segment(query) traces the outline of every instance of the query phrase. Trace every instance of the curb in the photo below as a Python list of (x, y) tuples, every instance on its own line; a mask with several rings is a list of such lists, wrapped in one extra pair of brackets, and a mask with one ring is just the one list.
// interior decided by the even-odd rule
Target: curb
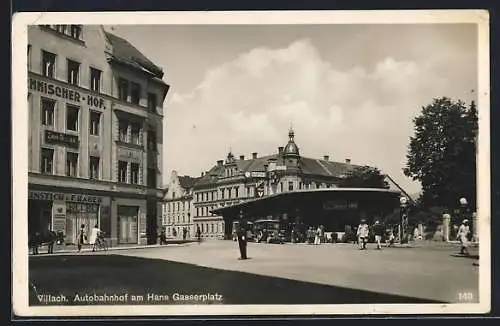
[[(162, 248), (174, 245), (180, 245), (191, 244), (197, 241), (190, 241), (188, 242), (178, 242), (172, 243), (165, 245), (152, 245), (132, 246), (114, 247), (110, 247), (105, 251), (101, 249), (94, 252), (96, 253), (123, 250), (151, 249), (152, 248)], [(93, 252), (91, 248), (85, 248), (79, 251), (76, 249), (68, 249), (56, 250), (51, 254), (41, 252), (37, 255), (33, 255), (32, 253), (29, 253), (29, 257), (47, 256), (50, 255), (66, 254), (68, 253), (73, 254), (91, 252)]]

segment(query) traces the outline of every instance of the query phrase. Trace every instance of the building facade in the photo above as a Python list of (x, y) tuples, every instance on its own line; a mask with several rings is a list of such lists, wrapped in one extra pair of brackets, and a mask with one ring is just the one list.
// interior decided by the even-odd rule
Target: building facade
[[(258, 157), (258, 153), (252, 153), (252, 157), (247, 160), (243, 154), (237, 158), (230, 152), (224, 160), (220, 160), (195, 183), (193, 191), (193, 199), (194, 213), (193, 222), (196, 228), (200, 228), (203, 237), (220, 239), (227, 237), (226, 226), (222, 217), (213, 212), (214, 210), (238, 204), (253, 199), (286, 192), (314, 189), (336, 188), (347, 173), (356, 167), (348, 158), (343, 162), (333, 162), (327, 154), (321, 159), (308, 158), (300, 155), (299, 148), (295, 142), (295, 135), (293, 129), (290, 129), (288, 135), (289, 139), (286, 145), (278, 148), (275, 154)], [(390, 187), (399, 188), (388, 179)]]
[(168, 238), (183, 239), (183, 229), (187, 230), (186, 238), (190, 239), (195, 237), (195, 230), (193, 222), (194, 211), (193, 200), (193, 187), (198, 179), (188, 176), (179, 176), (175, 170), (173, 170), (166, 190), (163, 205), (163, 210), (162, 225), (167, 237)]
[(87, 233), (97, 224), (110, 240), (111, 245), (130, 243), (145, 244), (157, 242), (157, 228), (161, 225), (162, 171), (163, 103), (169, 87), (163, 80), (163, 71), (149, 60), (131, 44), (98, 25), (32, 25), (28, 31), (28, 89), (29, 135), (28, 216), (30, 233), (48, 229), (64, 232), (66, 244), (76, 244), (78, 231), (82, 226)]

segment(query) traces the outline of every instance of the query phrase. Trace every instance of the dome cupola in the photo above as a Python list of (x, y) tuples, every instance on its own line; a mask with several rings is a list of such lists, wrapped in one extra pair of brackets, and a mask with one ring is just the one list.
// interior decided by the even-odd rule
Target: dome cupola
[(291, 127), (288, 134), (289, 140), (282, 153), (284, 157), (296, 157), (300, 156), (299, 151), (299, 149), (294, 140), (294, 131)]

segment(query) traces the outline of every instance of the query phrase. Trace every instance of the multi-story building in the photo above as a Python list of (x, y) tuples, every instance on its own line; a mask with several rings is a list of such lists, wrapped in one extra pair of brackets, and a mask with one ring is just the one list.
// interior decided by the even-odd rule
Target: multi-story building
[(193, 186), (199, 178), (194, 178), (190, 176), (179, 176), (177, 171), (173, 170), (169, 182), (167, 186), (163, 204), (163, 213), (162, 224), (166, 234), (170, 238), (183, 239), (183, 230), (187, 229), (187, 238), (193, 238), (196, 231), (193, 224), (194, 208), (192, 203), (193, 201)]
[[(194, 222), (195, 228), (200, 228), (203, 238), (223, 238), (226, 232), (223, 218), (213, 213), (214, 209), (240, 203), (248, 200), (279, 193), (301, 190), (329, 188), (337, 187), (342, 179), (356, 166), (348, 158), (343, 162), (333, 162), (327, 154), (321, 159), (310, 158), (301, 156), (294, 139), (294, 131), (290, 129), (288, 142), (285, 147), (278, 147), (277, 153), (258, 158), (258, 153), (252, 153), (251, 159), (245, 159), (244, 154), (237, 158), (230, 152), (225, 160), (220, 160), (195, 183), (193, 190)], [(388, 178), (389, 185), (393, 188), (392, 179)]]
[(163, 103), (169, 87), (163, 80), (163, 71), (149, 60), (131, 44), (98, 25), (34, 25), (29, 27), (28, 36), (29, 180), (28, 190), (29, 232), (50, 229), (64, 232), (66, 243), (75, 243), (79, 229), (83, 226), (87, 233), (96, 223), (110, 239), (112, 245), (127, 243), (157, 243), (157, 229), (161, 226), (162, 135)]

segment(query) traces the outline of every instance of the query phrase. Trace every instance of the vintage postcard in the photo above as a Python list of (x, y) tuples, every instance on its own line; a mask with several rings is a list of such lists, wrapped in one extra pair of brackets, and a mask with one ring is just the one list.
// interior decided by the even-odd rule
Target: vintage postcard
[(13, 312), (20, 316), (141, 316), (413, 314), (487, 313), (490, 309), (491, 293), (490, 249), (489, 16), (485, 10), (427, 11), (149, 12), (105, 13), (17, 13), (13, 18), (13, 262)]

